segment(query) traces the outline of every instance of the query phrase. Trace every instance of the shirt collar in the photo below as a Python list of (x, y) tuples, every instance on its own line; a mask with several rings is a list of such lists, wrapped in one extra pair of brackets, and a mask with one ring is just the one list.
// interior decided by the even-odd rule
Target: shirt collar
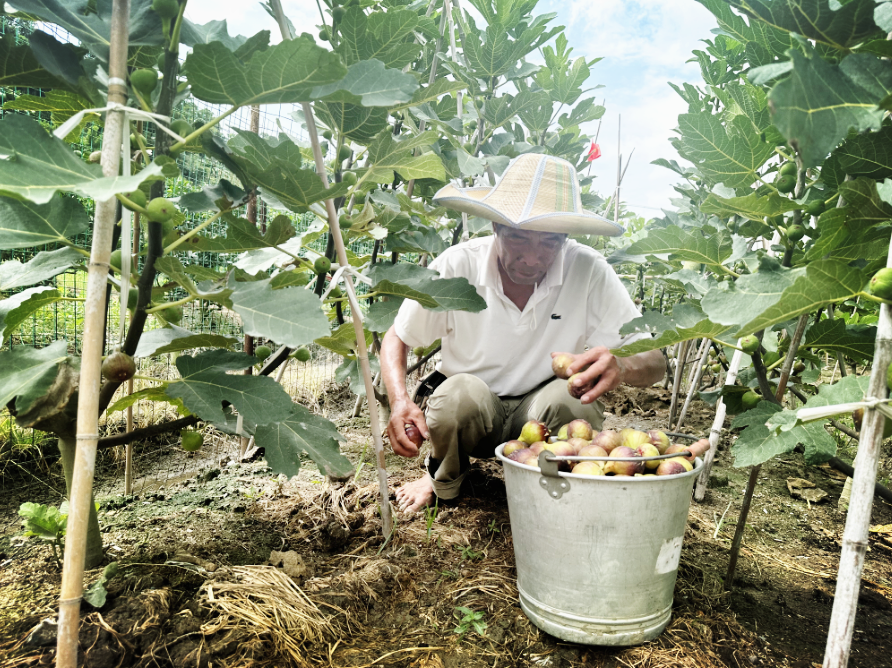
[[(495, 235), (491, 235), (485, 260), (478, 269), (477, 283), (482, 286), (495, 289), (501, 289), (501, 279), (498, 269), (498, 260), (495, 248)], [(571, 242), (568, 238), (563, 244), (560, 251), (549, 268), (543, 281), (537, 288), (548, 288), (561, 286), (563, 282), (565, 257)]]

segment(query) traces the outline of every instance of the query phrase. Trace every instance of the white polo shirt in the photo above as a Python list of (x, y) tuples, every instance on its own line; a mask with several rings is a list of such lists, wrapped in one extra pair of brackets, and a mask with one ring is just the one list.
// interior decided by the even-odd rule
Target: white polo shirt
[(649, 335), (640, 333), (621, 338), (618, 331), (623, 324), (639, 316), (639, 312), (614, 271), (599, 252), (569, 239), (522, 311), (504, 294), (492, 235), (450, 247), (429, 265), (444, 278), (465, 277), (487, 303), (487, 308), (477, 313), (458, 311), (437, 312), (425, 309), (412, 299), (404, 301), (394, 322), (395, 334), (410, 347), (426, 346), (442, 338), (442, 361), (437, 368), (448, 377), (458, 373), (470, 373), (484, 381), (496, 395), (505, 397), (525, 394), (553, 376), (550, 353), (554, 351), (577, 353), (596, 346), (616, 347)]

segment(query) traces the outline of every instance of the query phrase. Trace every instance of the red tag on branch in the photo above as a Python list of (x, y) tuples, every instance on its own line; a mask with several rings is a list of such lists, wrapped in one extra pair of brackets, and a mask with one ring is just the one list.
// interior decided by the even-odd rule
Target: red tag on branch
[(601, 156), (601, 151), (599, 145), (593, 141), (589, 150), (587, 159), (590, 163)]

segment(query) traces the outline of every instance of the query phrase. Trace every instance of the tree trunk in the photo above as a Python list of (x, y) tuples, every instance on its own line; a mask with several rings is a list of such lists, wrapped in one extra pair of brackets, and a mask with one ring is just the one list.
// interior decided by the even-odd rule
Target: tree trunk
[[(90, 569), (96, 568), (101, 562), (104, 557), (103, 545), (96, 508), (95, 499), (91, 497), (91, 505), (88, 519), (85, 568)], [(70, 503), (70, 494), (73, 476), (76, 445), (75, 439), (59, 437), (58, 442), (65, 478), (67, 494)]]

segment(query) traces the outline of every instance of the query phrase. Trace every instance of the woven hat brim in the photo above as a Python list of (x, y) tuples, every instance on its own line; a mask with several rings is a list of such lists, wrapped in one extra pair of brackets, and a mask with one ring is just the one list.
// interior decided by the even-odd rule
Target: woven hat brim
[(622, 226), (594, 213), (586, 212), (555, 212), (529, 218), (522, 221), (515, 221), (510, 219), (497, 209), (481, 201), (493, 190), (489, 187), (457, 188), (450, 183), (436, 193), (433, 198), (435, 204), (502, 224), (525, 230), (571, 234), (592, 234), (604, 236), (620, 236), (625, 230)]

